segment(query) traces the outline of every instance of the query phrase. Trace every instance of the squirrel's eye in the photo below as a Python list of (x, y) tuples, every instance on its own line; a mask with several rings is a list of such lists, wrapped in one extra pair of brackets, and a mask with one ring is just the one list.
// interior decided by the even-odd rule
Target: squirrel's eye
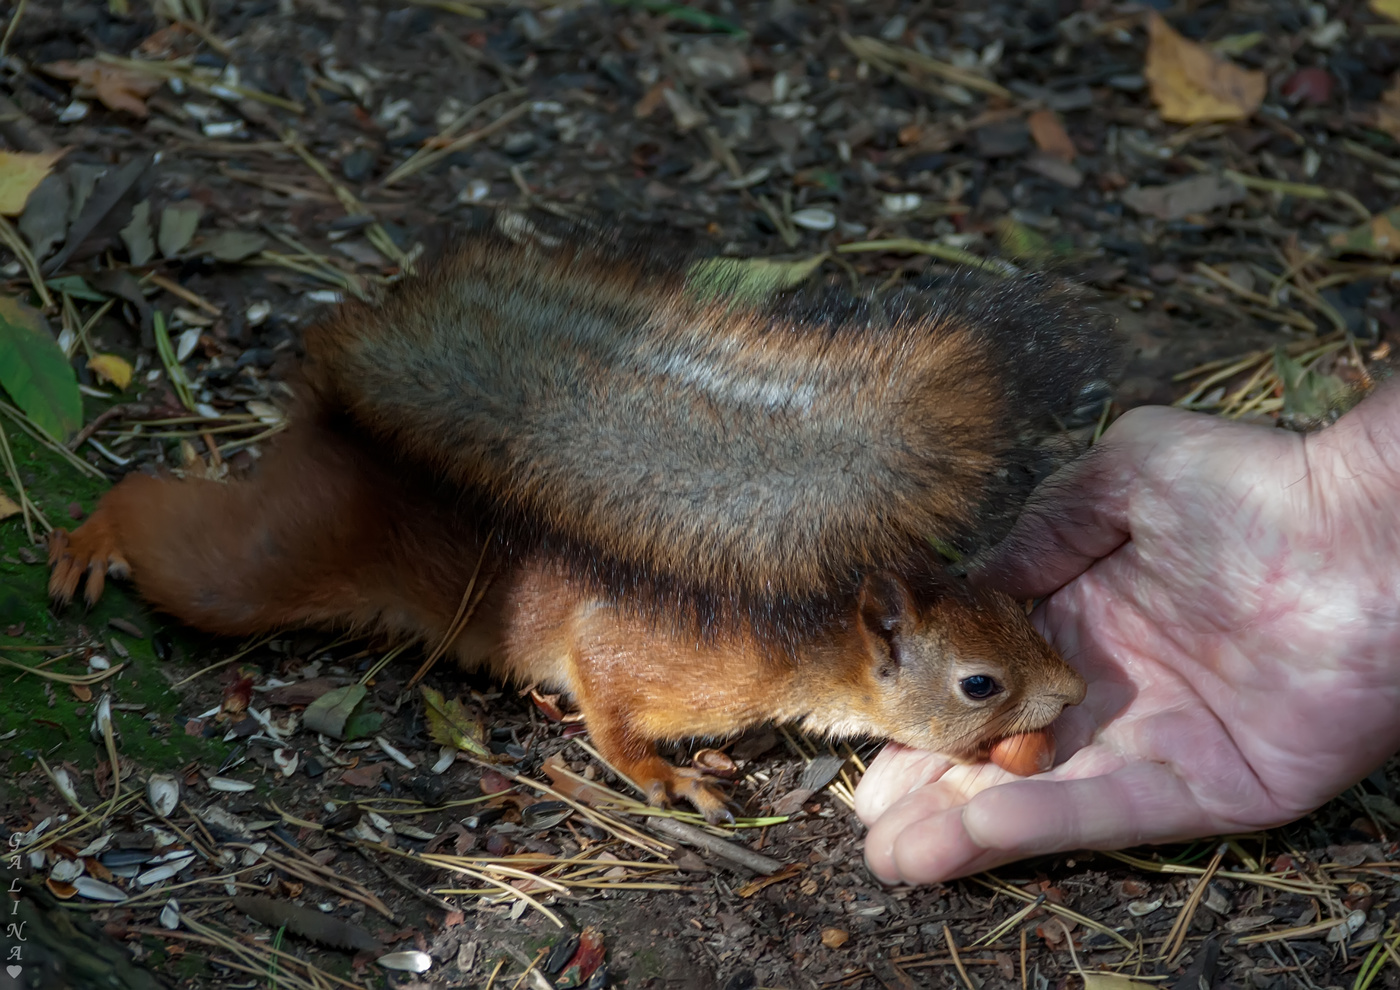
[(965, 695), (972, 700), (984, 700), (1002, 691), (1000, 685), (991, 677), (984, 675), (974, 675), (963, 679), (960, 683), (960, 687)]

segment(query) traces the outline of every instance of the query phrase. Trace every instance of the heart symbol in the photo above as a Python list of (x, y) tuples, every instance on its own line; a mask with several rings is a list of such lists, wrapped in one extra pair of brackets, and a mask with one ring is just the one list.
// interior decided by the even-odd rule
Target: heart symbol
[(17, 980), (22, 972), (22, 967), (17, 965), (9, 965), (6, 969), (7, 974), (12, 978)]

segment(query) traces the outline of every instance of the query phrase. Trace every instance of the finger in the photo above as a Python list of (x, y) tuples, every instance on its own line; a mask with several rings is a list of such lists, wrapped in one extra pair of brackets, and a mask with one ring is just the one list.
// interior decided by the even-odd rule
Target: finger
[(915, 789), (938, 779), (954, 764), (949, 758), (940, 754), (910, 748), (891, 742), (886, 745), (867, 769), (857, 787), (855, 794), (855, 810), (862, 821), (868, 825), (884, 815), (891, 805)]
[(1132, 486), (1151, 450), (1181, 434), (1187, 425), (1197, 429), (1201, 414), (1159, 407), (1140, 407), (1123, 415), (1088, 453), (1045, 480), (1030, 499), (1007, 538), (976, 563), (973, 580), (1019, 597), (1042, 597), (1058, 589), (1125, 542), (1129, 538), (1128, 507)]
[(1162, 842), (1216, 834), (1229, 825), (1204, 812), (1182, 780), (1160, 763), (1135, 763), (1103, 776), (1070, 780), (1023, 780), (988, 788), (961, 805), (953, 788), (941, 782), (923, 786), (894, 804), (871, 828), (866, 841), (866, 859), (873, 873), (883, 881), (922, 884), (946, 880), (1028, 856), (1087, 848), (1120, 848), (1146, 842)]

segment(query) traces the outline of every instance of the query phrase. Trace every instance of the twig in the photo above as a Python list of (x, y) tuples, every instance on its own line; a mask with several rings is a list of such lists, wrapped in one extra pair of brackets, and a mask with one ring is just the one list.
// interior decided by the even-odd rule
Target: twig
[(672, 819), (659, 817), (650, 820), (649, 827), (679, 841), (702, 849), (761, 875), (772, 875), (785, 868), (783, 863), (753, 851), (744, 846), (711, 834), (697, 827)]
[(504, 128), (530, 110), (530, 101), (525, 101), (508, 110), (492, 122), (453, 140), (442, 147), (416, 154), (392, 171), (380, 184), (386, 188), (454, 153), (465, 149)]

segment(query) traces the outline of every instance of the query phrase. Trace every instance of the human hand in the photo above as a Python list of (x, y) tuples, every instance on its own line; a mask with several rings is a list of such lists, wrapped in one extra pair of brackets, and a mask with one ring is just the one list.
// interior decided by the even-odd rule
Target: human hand
[(937, 755), (889, 745), (871, 766), (856, 792), (857, 811), (868, 826), (866, 861), (887, 882), (925, 883), (961, 876), (1026, 856), (1083, 848), (1117, 848), (1277, 826), (1307, 813), (1358, 780), (1400, 746), (1400, 388), (1383, 389), (1325, 431), (1305, 436), (1163, 408), (1136, 409), (1120, 419), (1088, 456), (1048, 481), (979, 578), (1023, 597), (1051, 594), (1036, 613), (1041, 630), (1089, 682), (1087, 698), (1055, 723), (1061, 765), (1025, 781), (988, 764), (956, 765)]

